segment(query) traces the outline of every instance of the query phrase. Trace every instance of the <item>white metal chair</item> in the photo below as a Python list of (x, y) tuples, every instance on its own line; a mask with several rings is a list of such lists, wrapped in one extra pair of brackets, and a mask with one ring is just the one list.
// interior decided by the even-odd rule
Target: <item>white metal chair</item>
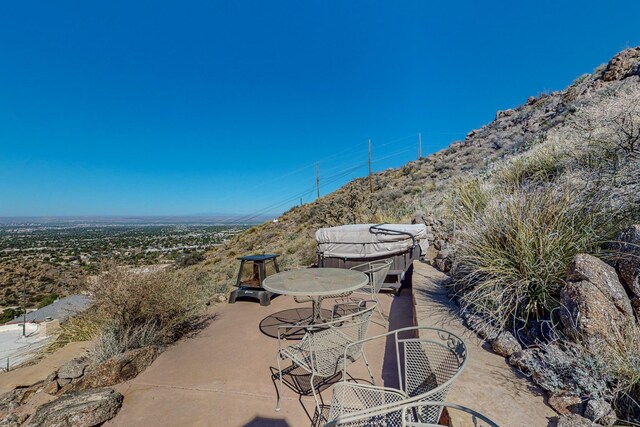
[[(465, 367), (467, 360), (467, 349), (463, 340), (455, 334), (441, 329), (425, 327), (410, 327), (397, 330), (349, 344), (345, 349), (345, 354), (350, 351), (350, 346), (356, 346), (360, 349), (365, 344), (374, 340), (391, 340), (396, 363), (399, 386), (395, 388), (349, 382), (343, 375), (343, 380), (334, 386), (331, 407), (329, 413), (329, 425), (354, 426), (375, 425), (402, 426), (402, 406), (407, 404), (428, 401), (441, 402), (445, 400), (451, 385)], [(417, 412), (422, 423), (437, 423), (443, 406), (423, 405)]]
[[(374, 416), (372, 410), (365, 415), (358, 413), (347, 414), (326, 424), (325, 427), (354, 426), (368, 426), (377, 421), (376, 425), (410, 427), (441, 427), (443, 425), (423, 420), (420, 414), (438, 411), (441, 412), (446, 408), (450, 418), (454, 415), (458, 424), (467, 426), (482, 427), (499, 427), (497, 424), (485, 416), (473, 410), (463, 406), (446, 402), (421, 401), (403, 404), (399, 406), (389, 406), (379, 409)], [(371, 417), (376, 417), (375, 422)]]
[(319, 415), (321, 410), (314, 382), (315, 377), (330, 378), (341, 372), (346, 372), (346, 367), (362, 356), (372, 377), (368, 362), (364, 353), (362, 344), (352, 344), (362, 341), (366, 336), (371, 315), (377, 304), (371, 300), (358, 301), (336, 304), (332, 311), (332, 320), (324, 323), (302, 326), (306, 331), (304, 337), (299, 341), (283, 348), (283, 338), (281, 331), (290, 329), (290, 325), (278, 327), (278, 352), (276, 357), (277, 361), (279, 380), (279, 387), (277, 394), (276, 412), (280, 410), (280, 400), (283, 389), (283, 379), (281, 361), (287, 359), (291, 360), (292, 364), (301, 368), (311, 374), (310, 384)]
[(384, 313), (378, 299), (378, 294), (387, 276), (393, 261), (392, 259), (386, 259), (384, 260), (372, 261), (352, 267), (351, 270), (359, 271), (365, 274), (369, 277), (369, 284), (355, 291), (355, 293), (365, 293), (377, 302), (378, 302), (377, 309), (378, 313), (387, 327), (388, 327), (388, 317)]

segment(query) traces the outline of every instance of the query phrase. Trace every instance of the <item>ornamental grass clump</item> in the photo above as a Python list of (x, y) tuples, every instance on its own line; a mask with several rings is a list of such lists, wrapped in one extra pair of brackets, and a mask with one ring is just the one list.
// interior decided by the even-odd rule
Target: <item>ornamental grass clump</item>
[(459, 206), (457, 216), (459, 231), (456, 237), (456, 269), (457, 285), (463, 309), (482, 314), (498, 327), (509, 329), (522, 326), (530, 321), (547, 319), (559, 303), (559, 294), (563, 285), (568, 265), (576, 254), (597, 252), (600, 244), (610, 233), (608, 222), (604, 220), (605, 212), (596, 201), (584, 198), (569, 189), (553, 185), (542, 186), (532, 189), (502, 187), (474, 182), (462, 188), (459, 194)]

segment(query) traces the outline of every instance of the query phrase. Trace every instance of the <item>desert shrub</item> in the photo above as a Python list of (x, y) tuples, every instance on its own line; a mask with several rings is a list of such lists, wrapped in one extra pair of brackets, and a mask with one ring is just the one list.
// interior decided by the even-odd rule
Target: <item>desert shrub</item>
[(640, 158), (640, 87), (634, 85), (617, 91), (600, 95), (598, 101), (585, 106), (577, 112), (571, 125), (576, 137), (583, 142), (582, 146), (576, 157), (592, 169), (600, 169), (602, 173), (615, 172), (622, 167), (630, 160)]
[(189, 320), (203, 310), (208, 292), (206, 281), (206, 276), (202, 273), (187, 271), (163, 271), (140, 274), (132, 272), (127, 269), (115, 267), (108, 270), (98, 277), (95, 284), (89, 287), (96, 308), (109, 319), (117, 320), (128, 326), (135, 326), (155, 322), (162, 330), (169, 330)]
[(177, 257), (175, 262), (178, 267), (185, 267), (197, 264), (205, 260), (204, 252), (198, 251), (193, 251), (191, 252), (185, 252), (181, 254)]
[(456, 274), (463, 308), (482, 313), (498, 326), (505, 328), (519, 322), (526, 323), (530, 320), (543, 319), (558, 305), (559, 292), (563, 284), (568, 264), (577, 253), (596, 253), (600, 243), (612, 233), (604, 211), (596, 201), (579, 198), (568, 188), (549, 186), (531, 190), (519, 189), (507, 191), (498, 187), (484, 187), (475, 181), (460, 191), (457, 213), (459, 232), (456, 238)]
[(92, 360), (96, 363), (100, 363), (116, 355), (123, 353), (132, 349), (140, 348), (151, 345), (156, 345), (166, 343), (167, 338), (165, 333), (159, 325), (152, 321), (136, 326), (129, 326), (123, 325), (116, 321), (108, 323), (102, 329), (96, 340), (89, 349), (89, 354)]

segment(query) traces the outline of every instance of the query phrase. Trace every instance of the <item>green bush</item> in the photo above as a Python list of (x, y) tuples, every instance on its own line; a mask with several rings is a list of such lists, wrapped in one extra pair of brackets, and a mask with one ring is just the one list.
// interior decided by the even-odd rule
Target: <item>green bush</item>
[(15, 308), (7, 308), (3, 310), (3, 311), (0, 315), (0, 324), (2, 324), (10, 321), (14, 319), (14, 318), (23, 314), (23, 310), (18, 308), (14, 309)]
[(49, 305), (56, 301), (58, 299), (58, 295), (56, 294), (53, 294), (46, 296), (38, 303), (37, 308), (39, 309)]

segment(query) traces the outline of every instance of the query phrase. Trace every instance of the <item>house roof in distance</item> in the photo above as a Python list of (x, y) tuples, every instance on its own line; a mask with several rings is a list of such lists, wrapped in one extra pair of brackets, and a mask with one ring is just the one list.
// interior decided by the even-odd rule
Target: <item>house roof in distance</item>
[[(40, 309), (30, 312), (26, 314), (26, 321), (29, 322), (44, 322), (43, 321), (56, 319), (62, 322), (66, 320), (69, 317), (85, 310), (91, 306), (91, 301), (89, 297), (79, 294), (75, 294), (58, 300), (51, 304)], [(22, 315), (8, 323), (22, 323), (23, 319)]]

